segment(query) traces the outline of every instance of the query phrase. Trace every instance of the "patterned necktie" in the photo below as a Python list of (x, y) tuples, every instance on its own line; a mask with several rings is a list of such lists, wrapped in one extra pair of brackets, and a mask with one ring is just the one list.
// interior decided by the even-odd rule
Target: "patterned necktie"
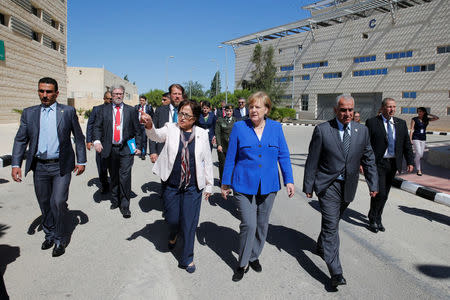
[(117, 144), (120, 140), (120, 106), (116, 106), (115, 122), (114, 125), (114, 140)]
[(174, 107), (173, 112), (173, 120), (172, 118), (173, 123), (177, 123), (178, 118), (177, 109), (178, 108)]
[(348, 132), (348, 125), (344, 125), (344, 131), (343, 138), (344, 152), (346, 157), (349, 151), (350, 143), (350, 136)]
[(394, 156), (395, 152), (395, 144), (394, 140), (393, 131), (389, 119), (387, 122), (387, 129), (388, 147), (388, 153), (390, 156)]

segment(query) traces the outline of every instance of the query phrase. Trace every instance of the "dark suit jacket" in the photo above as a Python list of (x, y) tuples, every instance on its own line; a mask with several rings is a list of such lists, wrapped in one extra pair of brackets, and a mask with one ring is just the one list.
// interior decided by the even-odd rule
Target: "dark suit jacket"
[[(408, 165), (414, 165), (414, 159), (410, 140), (406, 123), (404, 120), (394, 117), (395, 137), (395, 153), (397, 170), (402, 170), (403, 155)], [(383, 123), (383, 119), (381, 115), (371, 118), (366, 121), (366, 125), (369, 131), (371, 144), (374, 152), (377, 165), (382, 160), (388, 145), (387, 134)]]
[[(154, 116), (154, 112), (152, 106), (149, 104), (148, 103), (145, 107), (145, 113), (148, 114), (153, 118)], [(139, 111), (140, 105), (138, 104), (139, 105), (135, 105), (135, 109), (138, 111)]]
[[(74, 170), (75, 164), (75, 154), (72, 145), (71, 134), (74, 134), (77, 163), (86, 163), (86, 157), (85, 138), (80, 127), (75, 109), (73, 107), (57, 103), (56, 109), (57, 131), (59, 143), (59, 158), (60, 174), (64, 175)], [(20, 126), (15, 138), (14, 142), (11, 166), (21, 166), (27, 146), (28, 150), (26, 158), (25, 176), (34, 167), (33, 160), (37, 152), (40, 132), (40, 121), (41, 105), (37, 105), (24, 109), (21, 117)]]
[[(113, 104), (106, 104), (98, 114), (95, 122), (93, 140), (100, 140), (102, 144), (103, 148), (101, 155), (104, 159), (110, 156), (112, 146), (113, 126)], [(135, 138), (136, 142), (136, 148), (141, 150), (141, 133), (137, 110), (133, 107), (123, 103), (123, 122), (122, 141), (123, 145), (121, 148), (121, 155), (131, 154), (130, 150), (127, 144), (128, 140)]]
[(105, 105), (106, 104), (100, 104), (102, 105), (94, 106), (89, 117), (86, 130), (86, 143), (90, 143), (93, 142), (93, 134), (96, 117), (99, 112)]
[[(170, 112), (170, 105), (164, 105), (156, 108), (153, 119), (153, 125), (157, 128), (161, 128), (163, 127), (165, 123), (169, 122)], [(157, 154), (159, 155), (164, 146), (165, 143), (157, 143), (153, 141), (150, 141), (150, 154)]]
[(344, 155), (343, 143), (341, 140), (336, 119), (332, 119), (315, 127), (309, 147), (309, 151), (304, 170), (303, 192), (308, 193), (314, 192), (318, 195), (329, 187), (341, 173), (345, 171), (344, 201), (349, 202), (353, 201), (357, 188), (359, 177), (359, 166), (362, 165), (364, 169), (364, 174), (370, 191), (378, 191), (378, 178), (374, 154), (370, 144), (369, 132), (365, 126), (351, 121), (351, 139), (350, 148), (347, 156)]
[(243, 118), (240, 113), (240, 109), (239, 108), (235, 108), (233, 111), (233, 115), (238, 121), (240, 120), (244, 120), (248, 118), (249, 116), (249, 111), (247, 106), (246, 109), (246, 114)]
[(207, 122), (202, 114), (202, 112), (198, 121), (198, 126), (204, 129), (208, 130), (208, 134), (210, 142), (215, 135), (216, 116), (215, 116), (213, 112), (209, 112), (209, 116)]

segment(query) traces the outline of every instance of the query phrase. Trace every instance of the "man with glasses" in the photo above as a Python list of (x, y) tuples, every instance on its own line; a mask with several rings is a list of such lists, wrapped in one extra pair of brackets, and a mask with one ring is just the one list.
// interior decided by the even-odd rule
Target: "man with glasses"
[[(41, 246), (41, 250), (46, 250), (55, 245), (51, 256), (56, 257), (64, 254), (69, 238), (66, 226), (69, 218), (67, 204), (71, 174), (81, 175), (85, 171), (86, 157), (85, 139), (79, 124), (76, 112), (73, 107), (57, 103), (56, 100), (59, 93), (57, 81), (48, 77), (40, 79), (38, 85), (38, 95), (42, 104), (23, 109), (19, 128), (14, 141), (12, 160), (12, 179), (17, 182), (22, 182), (21, 164), (26, 154), (25, 177), (29, 171), (33, 169), (33, 177), (35, 192), (42, 214), (42, 226), (45, 233), (45, 239)], [(74, 137), (77, 162), (75, 164), (75, 154), (73, 150), (71, 137), (72, 133)]]
[(339, 257), (339, 222), (345, 210), (354, 199), (359, 179), (359, 169), (362, 164), (371, 197), (375, 197), (378, 190), (378, 180), (374, 154), (371, 148), (368, 129), (359, 123), (353, 122), (354, 100), (350, 95), (341, 95), (336, 98), (336, 105), (334, 109), (336, 118), (315, 127), (311, 140), (305, 167), (303, 190), (307, 197), (312, 198), (313, 190), (318, 197), (322, 216), (321, 229), (317, 242), (317, 254), (324, 259), (331, 275), (331, 285), (335, 287), (346, 284)]
[[(137, 110), (133, 107), (123, 103), (123, 97), (126, 89), (123, 86), (111, 87), (112, 95), (112, 103), (104, 107), (97, 117), (95, 122), (93, 138), (95, 151), (101, 154), (101, 157), (107, 160), (109, 170), (111, 177), (111, 195), (112, 197), (110, 209), (115, 209), (119, 207), (121, 213), (124, 218), (131, 218), (131, 213), (129, 208), (131, 195), (131, 171), (134, 160), (134, 155), (141, 155), (141, 133)], [(135, 139), (135, 150), (130, 140)]]
[(233, 114), (237, 121), (248, 119), (249, 115), (248, 109), (246, 107), (246, 99), (244, 98), (239, 98), (238, 103), (238, 108), (235, 108)]
[[(99, 113), (106, 105), (110, 104), (112, 99), (111, 92), (106, 91), (103, 98), (104, 102), (102, 105), (94, 106), (89, 116), (86, 131), (86, 146), (89, 151), (91, 150), (93, 143), (93, 133), (95, 121)], [(108, 193), (109, 189), (109, 185), (107, 175), (107, 164), (106, 160), (101, 157), (100, 153), (96, 153), (96, 163), (98, 172), (98, 176), (101, 184), (101, 193), (104, 194)]]

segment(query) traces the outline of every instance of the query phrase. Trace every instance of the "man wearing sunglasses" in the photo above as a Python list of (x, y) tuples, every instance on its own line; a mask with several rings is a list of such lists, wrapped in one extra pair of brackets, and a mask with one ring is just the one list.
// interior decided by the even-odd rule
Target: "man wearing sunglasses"
[[(100, 111), (107, 105), (111, 103), (112, 99), (111, 91), (105, 92), (103, 97), (104, 103), (98, 106), (94, 106), (89, 116), (89, 117), (86, 129), (86, 148), (90, 151), (93, 145), (93, 133), (95, 121)], [(107, 164), (106, 160), (101, 157), (100, 153), (96, 153), (96, 162), (98, 173), (99, 179), (102, 185), (101, 189), (101, 193), (104, 194), (108, 193), (109, 189), (109, 185), (107, 175)]]
[(316, 246), (317, 254), (325, 260), (331, 276), (331, 285), (335, 287), (346, 284), (339, 257), (339, 222), (345, 210), (354, 199), (359, 179), (359, 169), (362, 164), (371, 197), (375, 197), (378, 190), (378, 179), (374, 154), (370, 143), (369, 132), (365, 126), (353, 121), (354, 99), (349, 95), (341, 95), (337, 97), (335, 109), (336, 118), (315, 127), (311, 140), (305, 167), (303, 190), (307, 197), (312, 198), (313, 190), (318, 197), (322, 216), (321, 229)]
[(237, 121), (248, 119), (249, 115), (248, 108), (247, 110), (246, 103), (246, 99), (244, 98), (239, 98), (238, 103), (238, 107), (234, 109), (233, 114)]
[[(24, 109), (21, 118), (20, 125), (14, 141), (12, 160), (12, 177), (15, 182), (22, 182), (22, 176), (21, 166), (28, 145), (29, 150), (26, 155), (25, 177), (29, 171), (33, 169), (33, 178), (35, 191), (42, 214), (42, 225), (45, 235), (45, 239), (41, 246), (41, 250), (46, 250), (55, 245), (51, 256), (56, 257), (64, 254), (69, 238), (66, 226), (68, 219), (68, 213), (67, 203), (72, 172), (78, 176), (84, 172), (86, 161), (85, 139), (79, 124), (75, 108), (57, 103), (58, 89), (58, 83), (52, 78), (46, 77), (39, 80), (38, 87), (38, 95), (41, 101), (41, 105), (32, 106)], [(71, 137), (72, 133), (74, 137), (77, 162), (75, 164), (75, 154), (73, 150)]]

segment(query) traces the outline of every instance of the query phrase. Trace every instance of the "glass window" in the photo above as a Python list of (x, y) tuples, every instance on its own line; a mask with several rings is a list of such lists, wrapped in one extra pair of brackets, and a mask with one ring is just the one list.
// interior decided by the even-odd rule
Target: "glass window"
[(288, 65), (286, 66), (282, 66), (280, 67), (280, 71), (289, 71), (294, 70), (294, 66), (292, 65)]
[(301, 110), (304, 111), (308, 111), (309, 101), (309, 95), (307, 94), (302, 94), (301, 97)]
[(0, 24), (6, 26), (6, 21), (5, 14), (4, 16), (1, 12), (0, 15)]
[(408, 114), (409, 110), (409, 108), (407, 107), (402, 107), (401, 110), (401, 114)]
[(306, 75), (302, 75), (302, 80), (310, 80), (310, 75), (308, 74)]
[(434, 71), (435, 69), (435, 64), (432, 64), (428, 65), (428, 69), (427, 67), (428, 71)]
[(450, 107), (447, 107), (447, 115), (450, 116)]
[(421, 68), (421, 66), (413, 66), (413, 72), (420, 72)]

